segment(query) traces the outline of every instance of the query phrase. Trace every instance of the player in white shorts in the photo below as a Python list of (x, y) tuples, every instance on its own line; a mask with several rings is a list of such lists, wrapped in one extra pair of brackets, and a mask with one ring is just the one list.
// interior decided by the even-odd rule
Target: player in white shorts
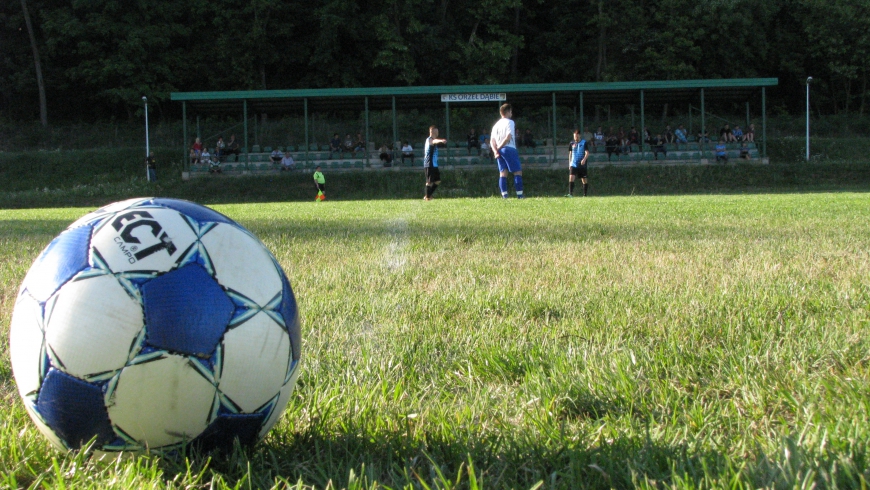
[(516, 135), (515, 124), (512, 118), (512, 106), (506, 102), (500, 108), (501, 119), (493, 126), (490, 136), (490, 144), (497, 162), (500, 174), (499, 187), (503, 199), (508, 197), (507, 177), (509, 172), (514, 174), (514, 187), (518, 198), (523, 198), (523, 188), (522, 173), (519, 155), (516, 146)]

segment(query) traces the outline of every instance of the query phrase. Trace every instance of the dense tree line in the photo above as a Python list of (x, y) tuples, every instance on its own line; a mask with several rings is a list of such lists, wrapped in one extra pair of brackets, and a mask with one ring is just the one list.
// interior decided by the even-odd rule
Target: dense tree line
[(13, 120), (36, 120), (40, 114), (40, 89), (43, 85), (48, 121), (92, 120), (131, 117), (139, 110), (141, 96), (146, 93), (160, 115), (174, 114), (178, 109), (167, 102), (171, 91), (193, 91), (373, 86), (651, 80), (710, 78), (779, 77), (781, 86), (771, 94), (774, 111), (801, 112), (805, 77), (814, 76), (814, 111), (825, 114), (869, 112), (867, 79), (870, 66), (870, 0), (364, 0), (252, 1), (226, 0), (0, 0), (0, 117)]

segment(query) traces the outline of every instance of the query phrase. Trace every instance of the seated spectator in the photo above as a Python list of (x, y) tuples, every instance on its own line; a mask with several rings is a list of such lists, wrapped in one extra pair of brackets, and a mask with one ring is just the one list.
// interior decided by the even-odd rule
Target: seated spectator
[(531, 148), (535, 148), (536, 144), (534, 140), (533, 135), (530, 129), (526, 129), (523, 135), (522, 140), (522, 146)]
[(203, 148), (203, 146), (199, 137), (198, 136), (195, 140), (194, 144), (192, 145), (192, 149), (196, 155), (197, 163), (201, 163), (201, 159)]
[(631, 128), (628, 134), (629, 144), (632, 145), (636, 145), (640, 147), (639, 133), (637, 131), (635, 127), (631, 127)]
[(716, 162), (722, 161), (724, 163), (728, 163), (728, 157), (726, 143), (723, 135), (719, 140), (719, 141), (715, 147)]
[(190, 165), (194, 165), (199, 163), (199, 157), (194, 149), (191, 147), (189, 151), (189, 155)]
[(732, 133), (734, 140), (734, 141), (739, 142), (743, 141), (743, 138), (744, 134), (740, 126), (735, 126), (733, 131)]
[(281, 160), (281, 171), (291, 171), (296, 169), (296, 164), (290, 152), (286, 152)]
[(361, 133), (357, 134), (356, 142), (354, 143), (353, 150), (354, 155), (356, 158), (356, 154), (359, 153), (365, 154), (366, 150), (366, 143)]
[(232, 134), (228, 142), (224, 151), (225, 156), (234, 155), (234, 161), (238, 163), (238, 158), (240, 154), (240, 150), (238, 141), (236, 139), (235, 134)]
[(478, 137), (474, 128), (471, 128), (467, 136), (467, 146), (468, 154), (477, 153), (479, 156), (479, 146)]
[(593, 147), (597, 148), (597, 147), (605, 145), (605, 136), (603, 130), (603, 128), (599, 126), (595, 133), (593, 135)]
[(699, 130), (696, 135), (696, 138), (699, 143), (710, 143), (711, 141), (709, 135), (709, 131), (703, 131)]
[(354, 148), (354, 142), (349, 133), (346, 136), (342, 146), (343, 151), (348, 153), (352, 153)]
[(721, 129), (720, 127), (719, 134), (720, 140), (727, 142), (735, 141), (730, 125), (726, 123)]
[(620, 141), (620, 153), (628, 155), (631, 151), (631, 144), (627, 134), (622, 134)]
[(270, 159), (273, 164), (280, 164), (284, 156), (282, 152), (277, 149), (274, 149), (270, 155)]
[(619, 141), (617, 135), (612, 133), (607, 136), (605, 144), (605, 148), (608, 156), (608, 161), (610, 161), (611, 157), (614, 152), (618, 157), (619, 153)]
[(668, 144), (673, 144), (675, 141), (675, 136), (672, 130), (671, 129), (670, 125), (667, 125), (665, 131), (663, 135), (665, 143)]
[(661, 134), (657, 134), (653, 139), (652, 137), (650, 144), (656, 161), (658, 158), (658, 154), (661, 153), (665, 156), (667, 155), (667, 151), (665, 145), (665, 141)]
[(401, 149), (402, 153), (401, 160), (402, 158), (402, 164), (404, 164), (406, 159), (410, 159), (413, 165), (415, 156), (414, 151), (412, 145), (408, 141), (404, 141)]
[(754, 124), (750, 124), (743, 137), (743, 141), (748, 142), (754, 142), (754, 135), (755, 131), (754, 128)]
[(391, 150), (388, 147), (386, 143), (380, 147), (379, 153), (379, 157), (384, 167), (391, 167), (393, 158)]
[(751, 159), (750, 151), (746, 144), (745, 140), (744, 142), (741, 143), (739, 158), (747, 160)]
[(221, 163), (219, 160), (215, 159), (216, 160), (210, 160), (209, 165), (209, 173), (212, 174), (218, 173), (222, 173), (221, 167)]
[(492, 150), (489, 138), (488, 137), (481, 142), (480, 150), (481, 152), (481, 157), (488, 159), (491, 163), (494, 159), (494, 156)]
[(200, 163), (204, 165), (210, 165), (211, 163), (211, 155), (208, 150), (208, 148), (203, 148), (203, 151), (201, 152), (200, 159)]
[(334, 133), (333, 137), (330, 141), (330, 159), (332, 159), (334, 153), (338, 153), (340, 157), (342, 150), (342, 145), (341, 140), (338, 133)]
[(653, 138), (651, 134), (647, 128), (643, 128), (643, 142), (648, 145), (652, 145)]
[(674, 132), (675, 142), (678, 147), (680, 144), (686, 145), (688, 144), (686, 131), (683, 125), (679, 125), (677, 129)]
[(215, 146), (215, 158), (219, 161), (221, 161), (224, 155), (225, 143), (223, 140), (222, 136), (219, 136)]

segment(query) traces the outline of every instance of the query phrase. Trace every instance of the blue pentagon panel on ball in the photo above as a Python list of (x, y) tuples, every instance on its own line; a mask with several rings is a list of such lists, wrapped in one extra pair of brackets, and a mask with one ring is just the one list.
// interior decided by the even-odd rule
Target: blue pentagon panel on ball
[(178, 211), (200, 222), (216, 222), (220, 223), (237, 224), (233, 220), (224, 215), (204, 206), (185, 200), (162, 198), (155, 198), (140, 204), (141, 206), (156, 205), (164, 207)]
[(258, 413), (254, 414), (226, 414), (220, 415), (191, 443), (203, 450), (219, 449), (226, 451), (231, 450), (235, 439), (239, 441), (240, 445), (249, 446), (257, 442), (260, 430), (266, 418), (266, 413)]
[(219, 342), (232, 315), (235, 307), (219, 284), (198, 264), (191, 264), (158, 277), (146, 283), (142, 288), (147, 336), (147, 342), (154, 347), (200, 357), (209, 357)]
[(82, 270), (88, 267), (89, 245), (93, 226), (84, 226), (63, 232), (50, 243), (32, 266), (24, 280), (22, 290), (26, 289), (37, 301), (44, 302), (65, 283)]
[(95, 437), (97, 446), (111, 442), (115, 437), (104, 402), (103, 394), (100, 387), (78, 379), (52, 368), (45, 378), (35, 408), (44, 420), (71, 449), (77, 449)]
[(285, 323), (285, 327), (290, 337), (292, 352), (292, 360), (299, 360), (300, 356), (301, 340), (301, 336), (297, 305), (296, 301), (289, 282), (280, 266), (277, 265), (283, 285), (283, 294), (280, 311)]

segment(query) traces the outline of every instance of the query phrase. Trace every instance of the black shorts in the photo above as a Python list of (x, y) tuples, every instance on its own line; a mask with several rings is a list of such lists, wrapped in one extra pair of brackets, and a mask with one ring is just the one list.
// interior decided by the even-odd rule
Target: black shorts
[(587, 173), (588, 165), (579, 165), (575, 167), (573, 166), (570, 167), (570, 175), (581, 178), (587, 178)]
[(424, 170), (426, 178), (426, 183), (435, 183), (440, 182), (440, 171), (438, 167), (425, 167)]

